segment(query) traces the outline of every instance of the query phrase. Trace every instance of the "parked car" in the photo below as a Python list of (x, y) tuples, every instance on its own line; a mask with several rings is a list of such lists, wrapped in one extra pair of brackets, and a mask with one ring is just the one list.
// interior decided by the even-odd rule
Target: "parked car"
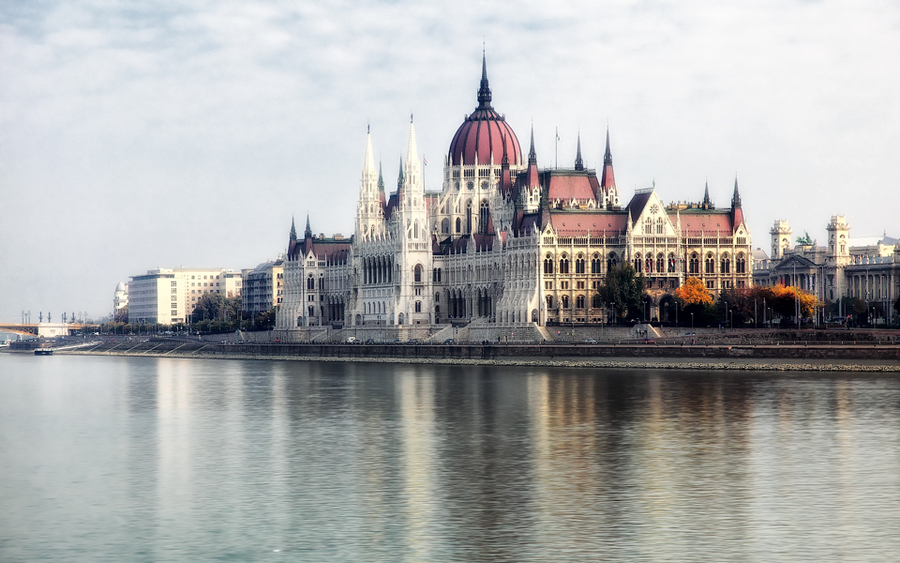
[(583, 341), (588, 344), (596, 344), (599, 342), (595, 339), (591, 338), (587, 338)]
[(345, 339), (346, 344), (347, 343), (351, 343), (349, 344), (356, 343), (357, 341), (356, 337), (352, 336), (350, 336)]

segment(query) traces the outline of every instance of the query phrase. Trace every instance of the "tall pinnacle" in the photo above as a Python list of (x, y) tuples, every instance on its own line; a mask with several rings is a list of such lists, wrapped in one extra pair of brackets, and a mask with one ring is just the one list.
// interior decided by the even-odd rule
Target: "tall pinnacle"
[(705, 189), (704, 198), (702, 204), (703, 208), (709, 208), (713, 205), (712, 204), (709, 194), (708, 187), (708, 182), (706, 182)]
[(397, 190), (398, 196), (400, 195), (404, 181), (403, 160), (401, 156), (400, 160), (399, 173), (397, 186)]
[(379, 193), (380, 192), (384, 192), (384, 183), (382, 171), (382, 164), (383, 163), (379, 162), (379, 166), (378, 179), (377, 184)]
[(370, 129), (367, 125), (367, 132), (365, 154), (363, 174), (363, 185), (366, 186), (367, 180), (374, 180), (375, 171), (374, 162), (371, 139)]
[(609, 127), (607, 127), (606, 138), (606, 145), (604, 159), (604, 165), (612, 165), (612, 159), (610, 146)]
[(735, 181), (733, 196), (732, 201), (732, 208), (736, 209), (741, 207), (741, 199), (738, 188), (738, 181), (736, 176)]
[(307, 218), (305, 231), (304, 236), (307, 240), (312, 238), (312, 233), (310, 223), (309, 215), (307, 212)]
[(484, 110), (492, 110), (491, 101), (492, 97), (487, 75), (486, 66), (486, 55), (483, 51), (483, 63), (482, 76), (477, 98), (479, 104), (477, 109)]
[(575, 163), (575, 170), (584, 170), (584, 165), (581, 152), (580, 132), (579, 130), (577, 138), (577, 151)]
[(292, 215), (292, 223), (290, 233), (290, 241), (295, 241), (297, 240), (297, 236), (294, 217)]
[(534, 134), (533, 125), (532, 123), (531, 132), (530, 146), (529, 155), (529, 164), (537, 164), (535, 148), (534, 139)]

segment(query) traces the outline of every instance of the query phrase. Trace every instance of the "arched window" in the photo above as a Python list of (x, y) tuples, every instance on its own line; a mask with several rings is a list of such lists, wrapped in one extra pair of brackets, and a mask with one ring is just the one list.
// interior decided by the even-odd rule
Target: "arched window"
[(657, 254), (656, 267), (657, 272), (661, 273), (665, 271), (665, 262), (664, 255), (661, 253)]
[(313, 274), (310, 274), (307, 280), (307, 289), (310, 290), (314, 290), (315, 288), (315, 281), (312, 275)]
[(745, 258), (743, 253), (739, 253), (735, 261), (735, 267), (736, 273), (742, 274), (746, 273), (746, 263)]
[(723, 274), (730, 274), (730, 267), (731, 263), (729, 258), (727, 254), (724, 254), (721, 259), (720, 272)]
[(653, 230), (653, 225), (651, 217), (647, 217), (644, 222), (644, 234), (652, 234)]
[(445, 218), (444, 218), (441, 223), (441, 230), (442, 234), (449, 234), (450, 230), (450, 224), (449, 219)]
[(562, 308), (564, 309), (568, 309), (569, 307), (569, 296), (565, 295), (563, 295), (562, 297), (561, 295), (561, 300)]
[(415, 312), (420, 313), (421, 311), (421, 301), (416, 301), (415, 304)]
[(585, 299), (584, 295), (578, 295), (576, 298), (576, 308), (581, 309), (585, 308)]
[(662, 235), (665, 231), (664, 225), (664, 221), (662, 217), (661, 217), (657, 219), (656, 224), (656, 234)]
[(479, 229), (482, 234), (488, 234), (489, 216), (490, 218), (489, 206), (487, 200), (482, 200), (480, 205), (479, 216)]
[(600, 255), (597, 253), (595, 253), (592, 258), (591, 265), (592, 263), (591, 274), (601, 274), (601, 264)]
[(608, 255), (607, 260), (607, 270), (617, 267), (618, 262), (617, 257), (617, 255), (613, 252), (612, 252)]
[(653, 271), (653, 259), (652, 255), (648, 255), (645, 261), (646, 271), (648, 273), (652, 273)]
[(667, 271), (670, 273), (674, 273), (676, 270), (676, 264), (675, 257), (674, 253), (670, 253), (668, 257), (668, 262)]
[(548, 310), (553, 308), (553, 296), (551, 295), (546, 295), (545, 300), (546, 298), (547, 308)]
[(544, 263), (544, 274), (553, 274), (554, 270), (554, 266), (552, 257), (549, 253), (545, 256)]
[(419, 227), (418, 220), (415, 220), (413, 224), (413, 231), (412, 238), (416, 241), (419, 237)]
[(473, 218), (472, 203), (470, 199), (466, 205), (466, 234), (471, 234), (473, 225), (472, 226)]
[(576, 260), (575, 265), (575, 274), (585, 274), (585, 261), (584, 256), (579, 254)]
[(706, 257), (705, 264), (705, 274), (715, 274), (715, 260), (712, 253), (708, 253)]
[(641, 272), (643, 271), (642, 264), (642, 258), (640, 253), (639, 253), (634, 256), (633, 262), (634, 268), (636, 272)]
[(689, 274), (700, 274), (700, 267), (699, 269), (700, 262), (699, 257), (696, 253), (692, 253), (689, 262)]
[(568, 257), (564, 254), (561, 258), (559, 262), (559, 274), (569, 274), (569, 261)]
[(419, 283), (423, 282), (422, 281), (422, 272), (423, 268), (422, 268), (421, 264), (417, 264), (414, 268), (414, 282)]
[(315, 309), (313, 306), (309, 306), (308, 309), (308, 316), (311, 317), (315, 316)]
[(461, 232), (461, 218), (457, 217), (456, 219), (455, 228), (455, 232), (458, 234), (462, 233)]

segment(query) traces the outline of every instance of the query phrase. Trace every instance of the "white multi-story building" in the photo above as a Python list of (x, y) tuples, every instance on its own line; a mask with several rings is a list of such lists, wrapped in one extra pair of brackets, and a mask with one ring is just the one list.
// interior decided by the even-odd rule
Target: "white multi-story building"
[(242, 289), (242, 311), (252, 316), (266, 312), (281, 304), (283, 296), (283, 289), (284, 275), (283, 260), (279, 258), (278, 260), (261, 263), (254, 269), (242, 271), (243, 284)]
[(314, 236), (308, 223), (302, 240), (292, 226), (285, 263), (285, 293), (277, 324), (280, 331), (312, 326), (395, 326), (482, 323), (588, 323), (601, 321), (607, 313), (597, 291), (611, 266), (629, 263), (649, 278), (648, 320), (673, 311), (673, 292), (689, 276), (700, 277), (711, 291), (751, 286), (751, 236), (745, 223), (736, 181), (730, 207), (716, 209), (707, 192), (701, 204), (664, 205), (654, 187), (638, 190), (625, 207), (621, 207), (607, 131), (602, 174), (584, 167), (579, 140), (573, 169), (539, 169), (532, 130), (530, 150), (525, 161), (515, 132), (493, 106), (484, 60), (477, 106), (456, 131), (444, 162), (441, 192), (424, 192), (414, 127), (411, 122), (406, 159), (401, 165), (397, 191), (386, 196), (381, 170), (374, 163), (371, 135), (367, 134), (354, 234), (351, 238)]
[(186, 323), (198, 300), (205, 294), (219, 294), (225, 297), (233, 297), (241, 295), (242, 285), (241, 272), (224, 269), (172, 269), (158, 268), (148, 271), (146, 275), (131, 276), (127, 297), (129, 308), (128, 318), (130, 323), (148, 323), (171, 324)]

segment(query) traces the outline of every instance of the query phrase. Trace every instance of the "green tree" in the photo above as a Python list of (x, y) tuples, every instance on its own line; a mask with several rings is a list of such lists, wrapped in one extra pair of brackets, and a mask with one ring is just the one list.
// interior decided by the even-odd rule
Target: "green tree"
[(605, 282), (598, 292), (603, 303), (607, 306), (612, 305), (615, 309), (615, 314), (618, 320), (634, 318), (642, 318), (647, 300), (646, 285), (646, 279), (642, 273), (637, 275), (633, 267), (629, 264), (610, 268), (607, 272)]
[(241, 301), (240, 297), (226, 297), (220, 294), (216, 294), (208, 293), (199, 298), (192, 313), (192, 322), (196, 324), (206, 321), (217, 321), (221, 324), (214, 324), (210, 325), (210, 330), (214, 330), (213, 327), (222, 327), (221, 323), (227, 322), (236, 324), (239, 322), (241, 313)]

